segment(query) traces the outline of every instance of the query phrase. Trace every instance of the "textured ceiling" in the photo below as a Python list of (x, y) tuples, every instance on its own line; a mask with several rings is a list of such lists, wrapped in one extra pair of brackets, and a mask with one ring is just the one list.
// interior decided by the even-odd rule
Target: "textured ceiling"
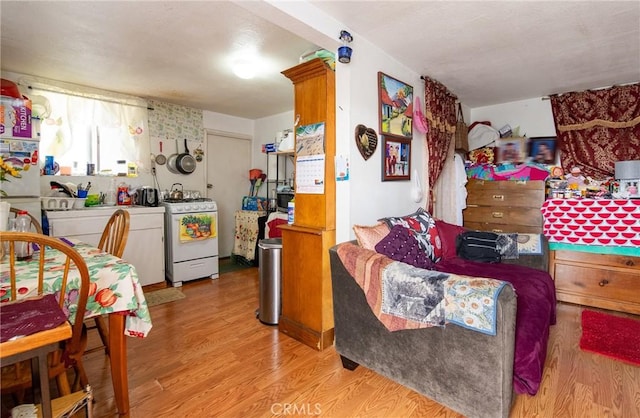
[(449, 88), (468, 107), (477, 107), (558, 93), (583, 90), (640, 81), (640, 1), (444, 1), (402, 2), (390, 1), (375, 2), (351, 1), (346, 2), (312, 1), (315, 6), (339, 20), (348, 23), (351, 29), (382, 49), (419, 74), (437, 79)]
[[(138, 96), (236, 116), (254, 119), (291, 110), (293, 106), (293, 92), (290, 81), (279, 72), (298, 63), (300, 55), (314, 49), (314, 45), (230, 2), (199, 1), (195, 2), (158, 2), (136, 1), (129, 2), (61, 1), (8, 2), (1, 1), (2, 70), (31, 75)], [(256, 67), (262, 72), (252, 80), (241, 80), (232, 73), (230, 59), (252, 45), (264, 59)]]
[[(2, 70), (32, 75), (129, 94), (251, 119), (277, 114), (291, 109), (293, 101), (291, 83), (279, 72), (298, 63), (300, 55), (314, 49), (315, 45), (251, 12), (254, 2), (237, 3), (226, 1), (167, 2), (131, 1), (102, 2), (84, 1), (62, 2), (1, 1)], [(355, 34), (353, 59), (357, 59), (357, 36), (365, 38), (417, 73), (439, 79), (470, 108), (558, 93), (640, 81), (640, 1), (556, 1), (550, 2), (528, 1), (421, 1), (310, 1), (312, 5), (341, 22)], [(265, 60), (255, 66), (264, 72), (252, 80), (240, 80), (231, 73), (229, 58), (252, 44)]]

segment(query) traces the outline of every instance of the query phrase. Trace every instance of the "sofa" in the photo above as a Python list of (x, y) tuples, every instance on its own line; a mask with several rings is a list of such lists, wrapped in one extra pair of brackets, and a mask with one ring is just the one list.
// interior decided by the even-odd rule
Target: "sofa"
[[(335, 346), (345, 368), (353, 370), (360, 364), (467, 417), (508, 417), (514, 397), (514, 382), (518, 392), (536, 393), (540, 382), (545, 359), (549, 325), (555, 323), (555, 295), (552, 282), (547, 273), (548, 251), (546, 242), (543, 238), (543, 253), (535, 256), (524, 256), (516, 260), (509, 260), (509, 264), (484, 265), (452, 256), (436, 265), (436, 269), (453, 273), (482, 272), (482, 277), (500, 276), (500, 270), (525, 279), (520, 283), (523, 293), (540, 293), (545, 295), (539, 306), (529, 300), (520, 300), (518, 285), (503, 286), (497, 297), (495, 315), (495, 335), (489, 335), (448, 322), (444, 327), (435, 327), (389, 331), (374, 313), (361, 286), (349, 271), (339, 253), (352, 252), (359, 248), (358, 240), (339, 244), (330, 249), (330, 258), (335, 328)], [(522, 330), (516, 339), (518, 321), (533, 323), (534, 330)], [(528, 277), (541, 276), (542, 283), (527, 291)], [(518, 309), (540, 317), (532, 321), (518, 317)], [(524, 359), (514, 375), (516, 351)], [(530, 348), (541, 345), (540, 351)], [(534, 313), (540, 309), (544, 314)]]

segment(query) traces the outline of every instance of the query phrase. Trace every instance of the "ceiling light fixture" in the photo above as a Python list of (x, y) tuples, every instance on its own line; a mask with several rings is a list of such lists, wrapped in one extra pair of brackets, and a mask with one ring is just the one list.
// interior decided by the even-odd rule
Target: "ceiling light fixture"
[(233, 71), (236, 76), (243, 79), (252, 79), (256, 74), (256, 65), (255, 60), (245, 58), (243, 59), (239, 59), (234, 62), (233, 67)]

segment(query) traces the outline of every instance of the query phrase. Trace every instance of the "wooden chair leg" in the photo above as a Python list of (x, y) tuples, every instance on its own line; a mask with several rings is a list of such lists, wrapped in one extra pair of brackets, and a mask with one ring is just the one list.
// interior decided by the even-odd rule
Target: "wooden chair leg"
[(75, 371), (76, 375), (73, 386), (73, 390), (76, 391), (80, 390), (82, 388), (86, 388), (89, 384), (88, 378), (83, 364), (81, 359), (76, 359), (76, 362), (74, 366)]
[(49, 378), (55, 377), (57, 383), (59, 394), (62, 396), (71, 394), (71, 389), (62, 358), (61, 350), (58, 350), (50, 354), (49, 363)]
[(109, 356), (109, 346), (108, 327), (105, 320), (102, 316), (97, 316), (99, 317), (95, 317), (95, 324), (102, 342), (105, 348), (105, 354)]
[(71, 387), (67, 378), (67, 377), (66, 373), (61, 373), (56, 376), (56, 381), (58, 386), (59, 394), (62, 396), (71, 394)]

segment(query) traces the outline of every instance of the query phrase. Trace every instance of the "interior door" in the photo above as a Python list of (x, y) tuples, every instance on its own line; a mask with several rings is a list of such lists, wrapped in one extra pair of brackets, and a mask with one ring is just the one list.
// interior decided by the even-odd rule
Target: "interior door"
[(243, 196), (248, 194), (250, 185), (249, 178), (249, 173), (251, 161), (251, 141), (247, 138), (229, 136), (217, 133), (207, 133), (207, 140), (207, 185), (207, 196), (217, 202), (218, 210), (218, 237), (219, 257), (229, 257), (232, 252), (234, 242), (235, 228), (234, 216), (236, 211), (241, 210)]

